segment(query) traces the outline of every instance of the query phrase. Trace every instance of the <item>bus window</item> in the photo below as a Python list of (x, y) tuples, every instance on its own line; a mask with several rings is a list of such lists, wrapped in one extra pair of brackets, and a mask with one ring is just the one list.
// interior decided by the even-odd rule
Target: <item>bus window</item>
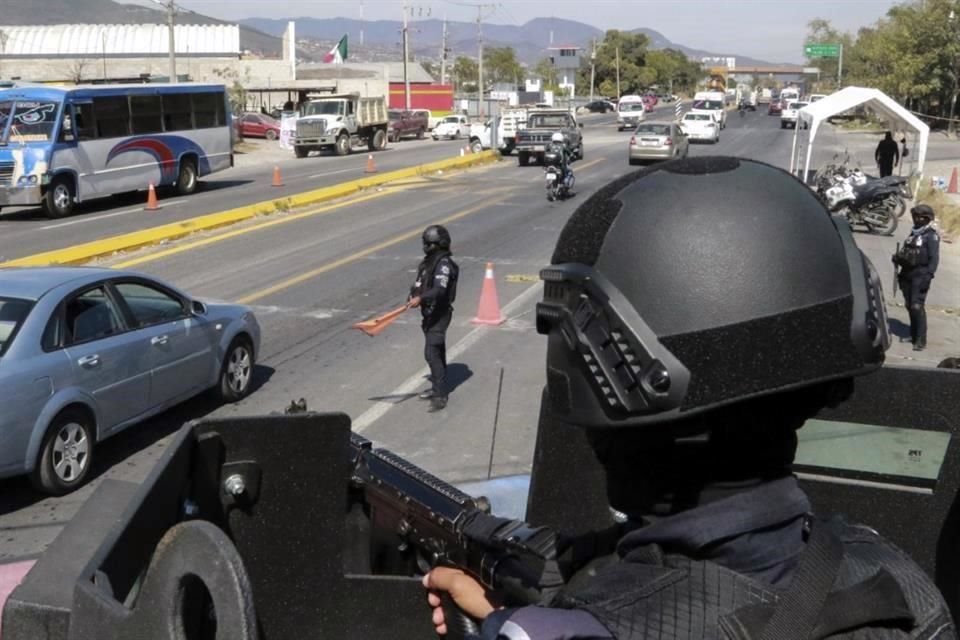
[(74, 113), (75, 115), (73, 125), (76, 139), (80, 141), (88, 140), (92, 140), (96, 138), (96, 133), (93, 104), (91, 103), (74, 104)]
[(178, 131), (189, 130), (193, 128), (191, 102), (189, 94), (165, 94), (162, 98), (164, 125), (165, 131)]
[(64, 114), (60, 128), (59, 139), (60, 142), (72, 142), (75, 138), (72, 118), (68, 106)]
[(159, 95), (131, 95), (130, 100), (132, 134), (150, 134), (161, 133), (163, 130), (161, 112), (161, 99)]
[(129, 125), (130, 115), (129, 105), (127, 96), (107, 96), (103, 97), (96, 97), (92, 100), (96, 117), (96, 125), (97, 137), (104, 138), (124, 137), (130, 135), (130, 129)]
[(199, 93), (192, 95), (194, 118), (196, 128), (208, 128), (226, 125), (224, 94), (220, 93)]

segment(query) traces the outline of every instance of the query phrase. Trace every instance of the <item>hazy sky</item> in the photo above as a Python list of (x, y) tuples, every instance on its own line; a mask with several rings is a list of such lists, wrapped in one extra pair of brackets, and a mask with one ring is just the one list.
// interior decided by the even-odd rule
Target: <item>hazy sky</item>
[[(856, 31), (859, 27), (872, 24), (897, 2), (892, 0), (534, 0), (502, 0), (492, 11), (488, 21), (519, 25), (534, 17), (555, 17), (576, 20), (604, 29), (615, 28), (626, 30), (642, 27), (657, 29), (673, 42), (705, 50), (737, 53), (776, 62), (801, 62), (806, 23), (812, 18), (825, 17), (842, 29)], [(239, 19), (247, 17), (290, 18), (299, 16), (360, 18), (362, 5), (365, 19), (400, 19), (402, 0), (268, 0), (177, 0), (184, 7), (222, 19)], [(475, 20), (476, 9), (470, 5), (491, 0), (439, 0), (419, 2), (409, 0), (408, 4), (430, 10), (433, 17), (447, 17), (453, 20)]]

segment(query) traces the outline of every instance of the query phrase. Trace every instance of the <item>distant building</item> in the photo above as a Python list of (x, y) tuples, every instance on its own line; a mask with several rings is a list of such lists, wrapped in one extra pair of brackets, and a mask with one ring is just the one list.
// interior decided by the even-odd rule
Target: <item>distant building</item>
[[(169, 77), (169, 33), (167, 25), (149, 24), (0, 26), (0, 77), (47, 83), (140, 81)], [(284, 47), (284, 60), (267, 60), (246, 56), (240, 47), (239, 25), (175, 25), (174, 34), (178, 78), (204, 82), (222, 81), (229, 85), (235, 82), (284, 81), (293, 79), (294, 70), (289, 47)]]
[(567, 89), (570, 96), (576, 96), (575, 87), (577, 73), (581, 66), (581, 48), (574, 45), (563, 45), (548, 48), (550, 62), (557, 71), (558, 86), (562, 89)]

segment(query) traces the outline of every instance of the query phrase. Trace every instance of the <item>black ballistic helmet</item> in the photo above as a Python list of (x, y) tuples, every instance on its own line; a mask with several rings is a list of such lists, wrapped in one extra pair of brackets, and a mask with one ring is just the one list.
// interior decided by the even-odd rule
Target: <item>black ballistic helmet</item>
[(585, 428), (631, 427), (679, 419), (742, 400), (864, 374), (880, 366), (889, 343), (882, 289), (874, 267), (856, 245), (846, 220), (832, 217), (811, 190), (788, 173), (761, 162), (727, 157), (703, 157), (671, 162), (624, 176), (599, 191), (576, 210), (561, 233), (550, 267), (543, 269), (544, 299), (537, 307), (537, 332), (548, 335), (547, 368), (547, 407), (558, 419)]
[(928, 223), (934, 220), (935, 216), (934, 210), (929, 205), (923, 204), (919, 204), (911, 208), (911, 214), (914, 218), (925, 219)]
[(451, 237), (446, 228), (441, 225), (429, 225), (424, 231), (422, 235), (422, 240), (424, 247), (431, 245), (435, 245), (442, 249), (449, 249), (451, 244)]

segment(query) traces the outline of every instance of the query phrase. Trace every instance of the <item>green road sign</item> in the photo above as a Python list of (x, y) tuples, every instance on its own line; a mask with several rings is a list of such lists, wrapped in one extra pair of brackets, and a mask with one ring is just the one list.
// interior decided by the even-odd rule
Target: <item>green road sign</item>
[(809, 43), (804, 45), (804, 53), (807, 58), (839, 58), (841, 45), (837, 44), (829, 44)]

